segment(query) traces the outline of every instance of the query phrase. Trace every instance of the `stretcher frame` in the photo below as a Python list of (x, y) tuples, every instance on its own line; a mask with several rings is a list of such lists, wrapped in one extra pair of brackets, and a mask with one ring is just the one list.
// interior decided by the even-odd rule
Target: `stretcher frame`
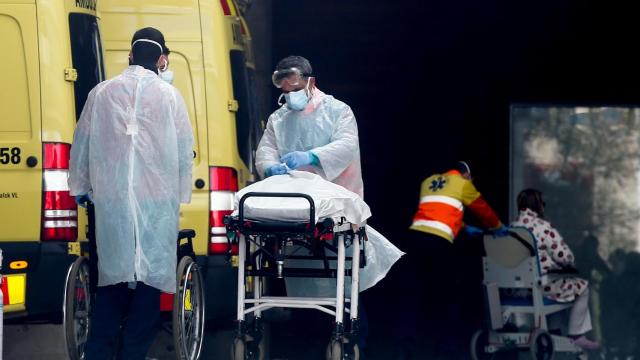
[[(226, 218), (229, 242), (238, 244), (237, 331), (236, 339), (247, 340), (247, 334), (252, 332), (246, 325), (246, 315), (253, 315), (255, 319), (254, 324), (260, 324), (263, 311), (273, 308), (291, 308), (314, 309), (334, 317), (334, 328), (328, 350), (328, 357), (342, 359), (344, 354), (353, 352), (355, 344), (352, 340), (358, 332), (359, 269), (364, 266), (365, 261), (364, 252), (365, 228), (349, 223), (343, 218), (338, 220), (328, 219), (315, 223), (315, 205), (313, 200), (308, 194), (294, 193), (277, 193), (249, 192), (241, 197), (238, 208), (238, 215)], [(270, 222), (250, 220), (245, 217), (245, 201), (252, 197), (291, 198), (303, 198), (309, 202), (309, 220), (305, 222)], [(266, 277), (277, 277), (336, 278), (336, 297), (303, 297), (269, 296), (263, 295), (263, 285), (261, 280)], [(284, 261), (296, 259), (323, 260), (323, 269), (285, 267)], [(306, 248), (319, 250), (324, 256), (315, 254), (304, 256), (287, 254), (286, 248), (295, 245), (300, 245)], [(246, 286), (248, 277), (253, 277), (253, 297), (247, 297)], [(351, 286), (350, 297), (345, 298), (345, 281), (347, 276), (351, 276)], [(245, 341), (244, 350), (238, 350), (238, 346), (234, 344), (234, 358), (238, 359), (242, 358), (238, 352), (250, 352)], [(248, 339), (260, 342), (259, 326)], [(262, 267), (264, 259), (271, 260), (275, 267)], [(344, 321), (345, 313), (349, 314), (349, 330), (347, 333)], [(347, 246), (352, 246), (352, 256), (346, 256)], [(326, 256), (327, 249), (335, 253), (336, 257)], [(273, 254), (266, 248), (275, 245)], [(330, 263), (334, 259), (337, 265), (333, 269)]]

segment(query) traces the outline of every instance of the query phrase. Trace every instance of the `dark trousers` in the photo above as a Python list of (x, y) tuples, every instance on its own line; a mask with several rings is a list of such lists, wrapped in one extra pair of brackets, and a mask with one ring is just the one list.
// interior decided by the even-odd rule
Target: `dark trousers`
[[(396, 292), (403, 299), (399, 309), (396, 327), (396, 340), (403, 358), (410, 359), (435, 358), (452, 359), (459, 355), (464, 358), (459, 349), (467, 349), (459, 332), (461, 320), (460, 311), (460, 266), (455, 248), (451, 242), (441, 237), (423, 232), (408, 230), (400, 246), (406, 254), (395, 271)], [(429, 354), (424, 354), (426, 344)]]
[(160, 324), (160, 291), (141, 282), (137, 282), (136, 289), (129, 289), (127, 283), (121, 283), (97, 288), (96, 298), (90, 320), (91, 327), (85, 350), (85, 360), (113, 360), (116, 353), (121, 360), (144, 360), (147, 352), (154, 340)]

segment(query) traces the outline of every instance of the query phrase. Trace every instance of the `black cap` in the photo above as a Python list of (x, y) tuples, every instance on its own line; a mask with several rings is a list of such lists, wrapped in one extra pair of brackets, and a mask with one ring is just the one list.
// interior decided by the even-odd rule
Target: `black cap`
[[(152, 27), (146, 27), (135, 32), (131, 41), (132, 46), (136, 40), (145, 39), (154, 41), (158, 43), (162, 46), (162, 54), (169, 55), (170, 51), (166, 46), (164, 37), (162, 33), (158, 30)], [(140, 44), (139, 42), (136, 46)]]

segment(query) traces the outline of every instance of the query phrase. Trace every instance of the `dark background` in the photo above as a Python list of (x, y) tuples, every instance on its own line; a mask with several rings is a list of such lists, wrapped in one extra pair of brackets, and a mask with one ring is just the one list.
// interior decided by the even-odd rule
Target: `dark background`
[(290, 54), (306, 56), (313, 65), (319, 88), (351, 105), (358, 121), (366, 201), (370, 204), (374, 215), (370, 222), (384, 232), (395, 232), (408, 226), (418, 201), (419, 183), (432, 172), (445, 171), (451, 162), (464, 158), (470, 163), (476, 184), (505, 222), (508, 218), (509, 126), (509, 105), (516, 103), (592, 104), (635, 104), (639, 102), (637, 62), (638, 6), (616, 1), (488, 1), (454, 0), (426, 1), (333, 0), (313, 1), (279, 0), (273, 2), (272, 63)]
[[(319, 88), (351, 105), (358, 122), (366, 200), (373, 212), (370, 223), (395, 243), (401, 244), (417, 205), (421, 180), (435, 172), (447, 171), (452, 162), (463, 159), (470, 162), (476, 185), (504, 222), (509, 223), (509, 117), (511, 104), (628, 105), (640, 103), (637, 49), (639, 6), (625, 2), (573, 0), (503, 1), (451, 0), (428, 1), (330, 0), (315, 1), (275, 0), (272, 9), (272, 63), (288, 55), (303, 55), (311, 61)], [(391, 307), (402, 306), (403, 301), (388, 278), (364, 295), (373, 333), (384, 329), (379, 318), (394, 312)], [(478, 284), (482, 278), (478, 243), (462, 239), (466, 254), (457, 265), (469, 273), (469, 285)], [(466, 303), (466, 327), (470, 332), (481, 321), (481, 291), (474, 287)], [(413, 274), (402, 274), (394, 281), (429, 281)], [(271, 103), (274, 109), (278, 92), (274, 89)]]

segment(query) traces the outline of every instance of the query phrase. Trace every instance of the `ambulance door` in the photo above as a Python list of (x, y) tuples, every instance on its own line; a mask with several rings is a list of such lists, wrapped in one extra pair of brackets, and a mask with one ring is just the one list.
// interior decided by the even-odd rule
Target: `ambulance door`
[(0, 53), (2, 57), (0, 71), (0, 135), (0, 241), (38, 241), (40, 237), (41, 205), (42, 197), (42, 159), (38, 46), (35, 3), (29, 4), (0, 4), (0, 33), (2, 37), (0, 44)]

